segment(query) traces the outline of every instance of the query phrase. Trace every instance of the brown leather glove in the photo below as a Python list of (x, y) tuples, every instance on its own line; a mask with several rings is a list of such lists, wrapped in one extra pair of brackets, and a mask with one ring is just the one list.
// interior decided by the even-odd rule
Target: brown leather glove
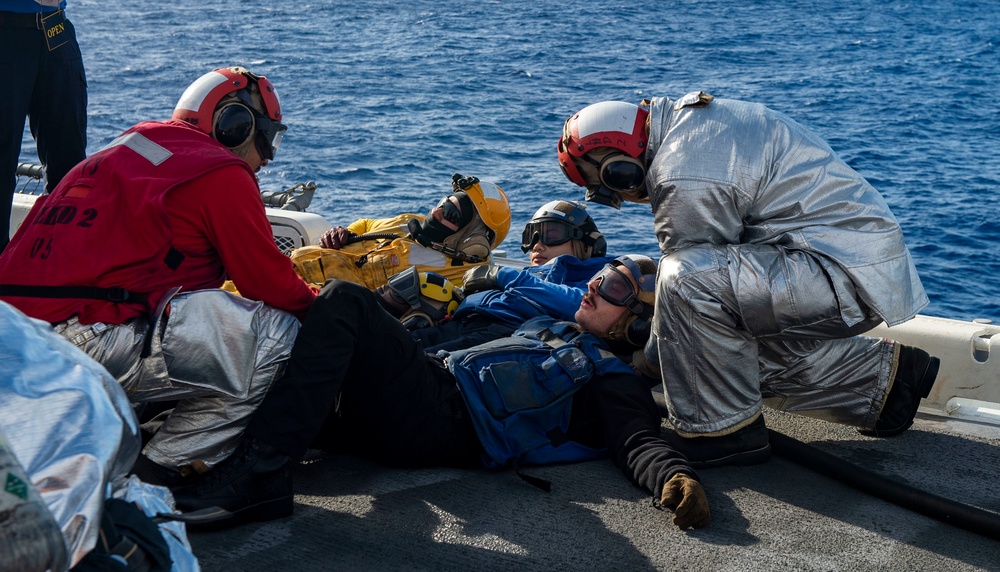
[(320, 239), (320, 246), (324, 248), (335, 249), (339, 249), (348, 243), (348, 239), (353, 235), (347, 228), (341, 226), (337, 226), (325, 232)]
[(674, 510), (673, 523), (681, 529), (705, 527), (710, 521), (711, 515), (707, 497), (699, 482), (684, 473), (677, 473), (664, 485), (659, 505)]

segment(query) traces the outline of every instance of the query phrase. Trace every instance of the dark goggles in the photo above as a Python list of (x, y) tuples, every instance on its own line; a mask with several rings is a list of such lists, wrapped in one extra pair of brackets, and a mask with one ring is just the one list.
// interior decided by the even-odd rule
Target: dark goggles
[(635, 314), (640, 314), (642, 310), (642, 303), (638, 298), (637, 294), (629, 278), (617, 267), (611, 264), (606, 264), (602, 270), (594, 276), (592, 280), (598, 280), (597, 293), (608, 302), (616, 306), (626, 307)]
[(623, 154), (611, 154), (599, 162), (585, 154), (581, 157), (598, 170), (600, 180), (605, 186), (614, 191), (630, 193), (642, 186), (645, 178), (645, 169), (640, 161)]
[(523, 230), (521, 246), (523, 252), (528, 252), (536, 243), (540, 242), (546, 246), (556, 246), (575, 239), (579, 240), (584, 238), (582, 230), (562, 221), (554, 220), (546, 220), (538, 222), (529, 222)]
[(415, 267), (411, 267), (405, 271), (393, 276), (388, 279), (387, 284), (392, 296), (397, 303), (407, 305), (412, 309), (416, 309), (420, 307), (419, 301), (420, 295), (420, 279)]

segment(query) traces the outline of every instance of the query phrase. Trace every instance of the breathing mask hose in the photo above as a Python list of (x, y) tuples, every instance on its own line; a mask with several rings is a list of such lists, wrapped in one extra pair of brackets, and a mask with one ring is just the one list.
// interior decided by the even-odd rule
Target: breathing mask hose
[(993, 539), (1000, 539), (1000, 515), (973, 506), (950, 500), (892, 480), (771, 429), (769, 429), (770, 442), (775, 453), (799, 464), (876, 497), (904, 508)]
[(347, 239), (346, 244), (352, 244), (366, 240), (387, 239), (392, 240), (400, 238), (400, 235), (390, 232), (372, 232), (359, 235), (352, 236)]

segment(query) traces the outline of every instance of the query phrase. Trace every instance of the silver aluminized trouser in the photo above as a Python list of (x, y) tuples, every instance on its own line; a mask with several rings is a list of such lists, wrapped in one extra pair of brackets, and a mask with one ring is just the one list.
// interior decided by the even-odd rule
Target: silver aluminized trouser
[(150, 357), (140, 358), (150, 321), (142, 316), (119, 325), (99, 324), (82, 325), (74, 318), (56, 325), (56, 330), (107, 368), (117, 379), (133, 403), (180, 400), (143, 451), (151, 461), (176, 469), (192, 465), (202, 470), (212, 467), (232, 453), (255, 410), (270, 387), (283, 374), (299, 325), (297, 318), (291, 314), (219, 289), (189, 292), (165, 298), (158, 309), (157, 330), (152, 337)]
[[(858, 335), (882, 321), (856, 300), (837, 296), (838, 292), (854, 292), (850, 279), (838, 266), (809, 253), (768, 245), (742, 245), (738, 246), (698, 246), (681, 249), (661, 259), (658, 273), (655, 316), (645, 356), (660, 366), (672, 424), (684, 436), (724, 435), (742, 427), (758, 415), (765, 401), (769, 407), (870, 430), (878, 418), (895, 365), (896, 343)], [(870, 316), (852, 326), (845, 325), (845, 317)]]

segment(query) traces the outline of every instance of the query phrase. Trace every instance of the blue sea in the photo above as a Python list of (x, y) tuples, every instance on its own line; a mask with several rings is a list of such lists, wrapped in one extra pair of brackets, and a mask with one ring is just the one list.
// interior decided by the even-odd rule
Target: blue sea
[[(449, 187), (452, 172), (494, 181), (508, 192), (513, 212), (512, 232), (501, 247), (520, 258), (519, 230), (536, 208), (552, 199), (583, 199), (583, 190), (564, 179), (554, 153), (564, 119), (585, 105), (610, 98), (631, 101), (703, 90), (719, 97), (756, 101), (783, 112), (819, 133), (884, 195), (899, 220), (932, 303), (923, 314), (961, 319), (988, 318), (1000, 323), (1000, 103), (1000, 3), (990, 0), (925, 2), (880, 0), (607, 2), (364, 0), (299, 2), (251, 0), (116, 2), (69, 0), (68, 13), (78, 30), (89, 82), (89, 149), (92, 153), (139, 120), (166, 119), (187, 83), (213, 68), (239, 64), (270, 78), (279, 90), (289, 130), (276, 160), (259, 173), (263, 190), (280, 190), (303, 181), (315, 181), (319, 187), (310, 209), (336, 224), (406, 212), (426, 212)], [(619, 211), (596, 204), (589, 208), (614, 253), (658, 254), (648, 205), (627, 204)], [(21, 161), (38, 162), (27, 135)]]

